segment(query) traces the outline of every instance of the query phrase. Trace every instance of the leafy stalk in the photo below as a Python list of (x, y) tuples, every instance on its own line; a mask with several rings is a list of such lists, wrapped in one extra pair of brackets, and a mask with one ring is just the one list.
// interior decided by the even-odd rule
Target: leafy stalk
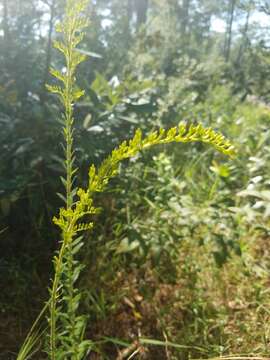
[[(64, 108), (64, 112), (62, 121), (63, 127), (63, 134), (65, 142), (65, 159), (64, 164), (66, 176), (62, 181), (65, 187), (65, 194), (66, 210), (69, 211), (73, 204), (73, 200), (76, 190), (73, 185), (75, 172), (74, 165), (75, 158), (73, 148), (73, 122), (74, 124), (73, 109), (74, 103), (85, 93), (76, 86), (75, 72), (79, 64), (85, 60), (85, 56), (76, 50), (78, 44), (82, 41), (84, 34), (82, 30), (88, 25), (83, 13), (87, 4), (86, 0), (75, 1), (67, 0), (66, 11), (64, 19), (62, 23), (58, 24), (56, 30), (63, 34), (63, 41), (59, 42), (55, 41), (54, 46), (64, 55), (65, 61), (65, 71), (61, 72), (55, 69), (51, 69), (51, 74), (61, 82), (62, 86), (47, 86), (48, 90), (59, 95)], [(73, 300), (77, 294), (72, 276), (74, 263), (73, 258), (72, 243), (74, 234), (72, 230), (73, 226), (71, 218), (62, 233), (62, 242), (58, 256), (54, 258), (55, 268), (55, 274), (51, 290), (50, 305), (50, 356), (52, 360), (57, 360), (65, 356), (65, 353), (70, 353), (70, 348), (74, 348), (74, 344), (78, 343), (75, 333), (77, 331), (76, 326), (76, 307)], [(69, 326), (64, 330), (63, 322), (65, 312), (68, 314)], [(59, 331), (57, 328), (57, 321), (61, 322)], [(61, 306), (57, 308), (59, 300), (61, 300)], [(79, 353), (75, 348), (72, 353)], [(56, 335), (60, 330), (61, 336)], [(74, 359), (78, 359), (75, 355)]]

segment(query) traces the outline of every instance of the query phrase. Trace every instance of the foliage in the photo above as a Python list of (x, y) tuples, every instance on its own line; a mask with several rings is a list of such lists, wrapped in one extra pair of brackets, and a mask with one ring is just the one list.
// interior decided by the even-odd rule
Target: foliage
[[(82, 237), (77, 237), (77, 233), (91, 229), (93, 222), (83, 222), (84, 218), (96, 214), (99, 210), (93, 206), (93, 194), (104, 190), (110, 178), (117, 174), (118, 163), (123, 160), (135, 156), (138, 152), (154, 145), (175, 142), (187, 143), (199, 141), (210, 144), (222, 153), (231, 156), (235, 153), (230, 142), (220, 134), (214, 132), (211, 128), (205, 129), (200, 125), (194, 126), (179, 125), (179, 128), (172, 128), (167, 131), (163, 129), (151, 133), (143, 140), (141, 130), (137, 130), (133, 139), (128, 142), (124, 142), (103, 162), (98, 170), (92, 165), (89, 171), (89, 184), (87, 190), (73, 188), (73, 178), (76, 171), (73, 164), (75, 160), (73, 149), (73, 105), (84, 93), (75, 87), (75, 72), (78, 65), (85, 60), (85, 56), (78, 52), (77, 46), (83, 38), (82, 30), (87, 26), (87, 22), (82, 15), (87, 3), (82, 1), (75, 4), (68, 0), (64, 20), (57, 26), (57, 30), (63, 33), (64, 37), (63, 42), (55, 42), (55, 47), (64, 55), (66, 62), (66, 72), (63, 74), (53, 68), (51, 71), (52, 75), (62, 82), (63, 86), (47, 86), (50, 92), (59, 95), (64, 107), (63, 126), (63, 131), (65, 142), (65, 158), (64, 165), (66, 178), (61, 180), (65, 187), (65, 198), (66, 208), (60, 208), (59, 218), (54, 217), (54, 222), (59, 226), (62, 232), (62, 242), (58, 255), (54, 258), (55, 274), (50, 292), (50, 298), (48, 304), (50, 309), (49, 324), (50, 328), (49, 341), (50, 345), (49, 354), (50, 359), (64, 359), (68, 357), (72, 359), (82, 359), (89, 350), (92, 342), (83, 340), (86, 317), (77, 314), (81, 294), (76, 287), (76, 282), (83, 267), (75, 257), (83, 245)], [(27, 340), (22, 348), (27, 350), (28, 344)], [(75, 193), (79, 199), (74, 202)], [(36, 335), (29, 335), (29, 339), (34, 336)]]
[[(177, 127), (180, 119), (189, 130), (190, 122), (217, 129), (234, 140), (238, 153), (237, 158), (223, 165), (218, 155), (198, 142), (191, 147), (175, 144), (162, 145), (144, 154), (139, 153), (117, 166), (118, 176), (100, 192), (95, 193), (93, 208), (103, 208), (102, 212), (78, 221), (78, 225), (96, 222), (92, 232), (84, 231), (84, 248), (73, 257), (65, 255), (63, 261), (75, 267), (83, 263), (85, 268), (72, 287), (78, 298), (72, 302), (77, 309), (75, 317), (65, 318), (67, 299), (57, 303), (59, 333), (63, 354), (70, 346), (67, 332), (60, 333), (61, 326), (68, 328), (77, 321), (83, 334), (86, 319), (80, 315), (87, 312), (90, 320), (85, 328), (86, 336), (94, 341), (88, 344), (98, 358), (116, 358), (130, 349), (149, 359), (211, 357), (234, 352), (267, 355), (268, 323), (267, 277), (268, 271), (267, 238), (269, 234), (269, 161), (268, 157), (269, 89), (269, 31), (266, 20), (269, 13), (266, 1), (227, 1), (101, 0), (87, 3), (87, 14), (92, 24), (86, 28), (76, 56), (90, 58), (77, 68), (74, 95), (80, 87), (85, 89), (85, 96), (73, 105), (75, 138), (72, 147), (76, 160), (74, 164), (74, 203), (79, 200), (75, 190), (78, 184), (87, 192), (89, 163), (95, 164), (96, 176), (105, 157), (126, 138), (132, 138), (138, 127), (147, 136), (158, 128)], [(17, 352), (17, 344), (22, 343), (25, 331), (47, 298), (46, 287), (54, 272), (49, 260), (60, 245), (54, 240), (60, 237), (50, 219), (63, 200), (61, 185), (58, 179), (63, 173), (63, 162), (59, 145), (61, 138), (56, 120), (63, 109), (63, 102), (55, 103), (54, 96), (46, 94), (45, 83), (50, 82), (56, 92), (67, 74), (63, 64), (63, 53), (52, 49), (54, 39), (61, 48), (62, 34), (55, 32), (54, 26), (64, 21), (64, 1), (46, 0), (3, 0), (0, 5), (0, 139), (1, 143), (0, 176), (0, 217), (1, 285), (0, 358), (6, 359)], [(26, 339), (24, 349), (30, 351), (38, 333), (34, 331)], [(66, 288), (59, 289), (60, 296), (72, 285), (61, 276)], [(58, 78), (50, 79), (49, 67)], [(156, 349), (150, 342), (163, 346)], [(74, 343), (81, 336), (73, 335)], [(33, 356), (42, 359), (42, 353)]]
[[(208, 189), (192, 188), (193, 173), (183, 176), (181, 169), (174, 169), (173, 165), (178, 163), (163, 153), (153, 158), (152, 168), (146, 168), (143, 177), (135, 175), (138, 171), (129, 172), (124, 191), (119, 190), (120, 194), (125, 193), (129, 200), (120, 204), (123, 208), (121, 212), (123, 225), (115, 226), (115, 246), (118, 253), (127, 254), (129, 261), (136, 261), (140, 264), (150, 260), (166, 278), (170, 277), (174, 282), (174, 273), (173, 268), (177, 267), (178, 258), (182, 248), (181, 244), (186, 239), (196, 239), (198, 246), (211, 243), (212, 251), (218, 265), (222, 265), (227, 259), (232, 249), (239, 253), (239, 246), (238, 241), (240, 228), (233, 213), (229, 211), (223, 204), (225, 199), (220, 197), (216, 194), (217, 180), (223, 177), (229, 177), (228, 173), (217, 174), (217, 177), (209, 178), (210, 183)], [(203, 191), (207, 192), (203, 197), (193, 193), (193, 191)], [(140, 216), (133, 212), (133, 208), (140, 208)], [(141, 162), (137, 160), (136, 170), (142, 166)], [(216, 162), (213, 170), (219, 170)], [(225, 169), (226, 165), (221, 165)]]

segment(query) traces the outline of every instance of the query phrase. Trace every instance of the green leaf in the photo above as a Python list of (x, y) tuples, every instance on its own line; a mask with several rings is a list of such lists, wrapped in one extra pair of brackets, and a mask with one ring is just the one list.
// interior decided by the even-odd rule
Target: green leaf
[(207, 349), (202, 348), (197, 346), (190, 346), (182, 345), (168, 341), (162, 341), (153, 339), (143, 338), (139, 338), (139, 342), (144, 345), (162, 346), (167, 347), (171, 347), (181, 349), (192, 349), (197, 350), (201, 352), (207, 353)]
[(77, 47), (76, 51), (84, 55), (95, 58), (101, 59), (103, 58), (102, 55), (98, 54), (94, 52), (88, 51), (82, 49), (78, 49)]

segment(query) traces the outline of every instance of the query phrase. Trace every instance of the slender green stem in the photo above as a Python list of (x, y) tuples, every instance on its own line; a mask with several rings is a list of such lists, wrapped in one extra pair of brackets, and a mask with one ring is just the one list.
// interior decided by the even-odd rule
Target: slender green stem
[[(73, 202), (72, 190), (73, 176), (73, 126), (73, 118), (72, 91), (73, 87), (72, 76), (72, 59), (73, 53), (72, 45), (73, 41), (72, 36), (74, 32), (73, 29), (69, 29), (69, 31), (66, 35), (67, 48), (66, 61), (66, 75), (64, 83), (65, 107), (65, 124), (63, 128), (64, 137), (66, 145), (65, 157), (66, 179), (66, 208), (67, 210), (71, 209)], [(68, 231), (72, 227), (70, 222), (67, 227), (68, 230), (62, 233), (63, 240), (56, 263), (55, 274), (51, 294), (50, 319), (51, 324), (50, 335), (50, 343), (51, 359), (56, 360), (56, 311), (59, 283), (61, 278), (63, 261), (65, 254), (68, 249), (68, 244), (72, 239), (72, 232)]]

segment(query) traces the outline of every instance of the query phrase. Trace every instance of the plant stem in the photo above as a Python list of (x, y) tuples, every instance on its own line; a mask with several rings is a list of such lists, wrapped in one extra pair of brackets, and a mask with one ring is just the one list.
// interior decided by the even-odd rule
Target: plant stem
[[(67, 72), (64, 84), (65, 103), (65, 124), (63, 128), (64, 137), (66, 144), (65, 158), (66, 178), (66, 209), (68, 210), (72, 208), (73, 200), (72, 192), (73, 158), (73, 119), (72, 96), (72, 35), (73, 31), (71, 28), (67, 35), (67, 43), (68, 47), (66, 61)], [(56, 260), (55, 276), (54, 278), (51, 295), (50, 318), (51, 323), (50, 342), (51, 359), (56, 360), (56, 309), (58, 289), (60, 280), (62, 273), (63, 258), (64, 258), (66, 250), (68, 250), (68, 242), (72, 240), (72, 231), (69, 231), (73, 224), (69, 223), (67, 227), (67, 231), (64, 231), (62, 235), (63, 239), (58, 258)]]

